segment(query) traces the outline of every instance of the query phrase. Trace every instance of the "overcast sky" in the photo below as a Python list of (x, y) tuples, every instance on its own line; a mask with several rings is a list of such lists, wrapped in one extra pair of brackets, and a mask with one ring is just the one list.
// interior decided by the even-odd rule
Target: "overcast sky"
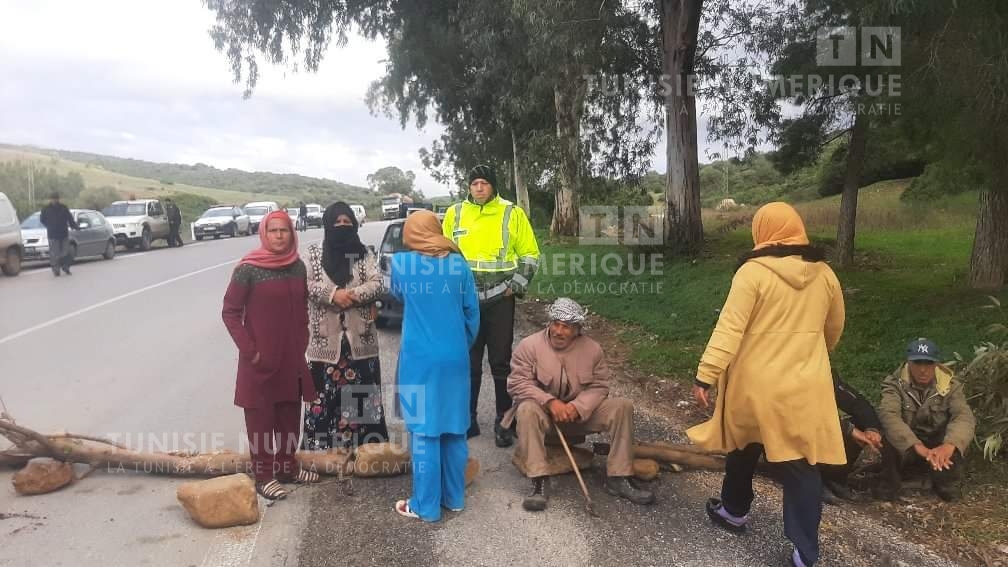
[[(436, 183), (424, 172), (417, 151), (441, 133), (435, 124), (421, 131), (410, 125), (404, 131), (395, 119), (371, 116), (363, 99), (368, 85), (383, 74), (384, 45), (358, 39), (343, 49), (330, 49), (317, 75), (272, 67), (262, 68), (258, 86), (251, 99), (242, 100), (243, 85), (234, 84), (226, 57), (215, 50), (208, 34), (214, 15), (197, 0), (0, 0), (0, 142), (91, 152), (163, 162), (205, 163), (221, 168), (298, 173), (366, 186), (366, 175), (388, 164), (415, 171), (419, 187), (428, 195), (446, 194), (449, 188)], [(664, 146), (660, 148), (653, 167), (664, 172)], [(706, 145), (701, 131), (701, 162)]]

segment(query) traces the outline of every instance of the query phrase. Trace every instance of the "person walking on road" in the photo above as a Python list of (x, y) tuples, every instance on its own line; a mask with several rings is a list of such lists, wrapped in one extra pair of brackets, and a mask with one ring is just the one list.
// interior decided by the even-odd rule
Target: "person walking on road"
[(294, 456), (300, 433), (301, 399), (308, 403), (317, 397), (304, 356), (309, 339), (306, 269), (298, 254), (297, 240), (291, 220), (284, 211), (273, 211), (263, 219), (259, 227), (260, 247), (245, 255), (233, 272), (223, 303), (222, 318), (239, 351), (237, 377), (234, 404), (244, 409), (251, 456), (250, 472), (254, 474), (257, 492), (269, 500), (283, 499), (288, 493), (279, 483), (302, 483), (317, 482), (320, 476), (314, 471), (301, 469)]
[(183, 247), (183, 241), (180, 235), (180, 227), (182, 222), (181, 211), (170, 198), (165, 198), (165, 205), (169, 227), (169, 236), (167, 240), (169, 247)]
[(523, 296), (538, 267), (540, 252), (531, 226), (524, 210), (498, 195), (496, 174), (489, 165), (478, 165), (469, 172), (469, 196), (448, 209), (443, 220), (443, 234), (457, 245), (474, 274), (480, 305), (480, 330), (470, 352), (470, 403), (471, 423), (466, 435), (471, 438), (480, 434), (477, 418), (478, 397), (482, 380), (484, 351), (488, 358), (495, 391), (496, 418), (494, 423), (495, 443), (498, 447), (510, 447), (514, 441), (514, 429), (502, 427), (500, 421), (513, 404), (507, 389), (507, 379), (510, 369), (514, 331), (515, 298)]
[(303, 202), (300, 203), (298, 218), (298, 229), (303, 232), (307, 230), (307, 221), (308, 223), (307, 214), (308, 214), (307, 205)]
[(69, 229), (78, 230), (78, 226), (71, 212), (60, 200), (60, 196), (57, 191), (50, 194), (50, 203), (40, 212), (40, 221), (46, 228), (49, 245), (50, 264), (54, 277), (59, 277), (62, 271), (68, 275), (72, 275), (70, 270), (73, 260), (70, 253)]
[(455, 244), (443, 236), (436, 215), (429, 211), (418, 211), (407, 218), (403, 231), (403, 242), (409, 250), (392, 256), (390, 293), (405, 305), (398, 370), (399, 397), (412, 455), (413, 493), (411, 499), (398, 501), (394, 509), (401, 515), (431, 522), (440, 520), (442, 508), (460, 512), (464, 507), (464, 486), (468, 449), (465, 434), (469, 426), (468, 348), (473, 344), (480, 327), (480, 311), (473, 275)]
[(355, 214), (345, 202), (337, 202), (327, 208), (323, 215), (324, 241), (310, 246), (307, 278), (310, 339), (307, 352), (313, 382), (319, 397), (308, 406), (305, 413), (302, 448), (306, 450), (326, 450), (337, 447), (351, 448), (363, 443), (389, 441), (382, 400), (378, 336), (374, 326), (375, 312), (374, 304), (383, 289), (382, 279), (375, 258), (360, 241)]
[(821, 516), (822, 480), (816, 464), (841, 465), (847, 463), (828, 354), (838, 343), (844, 326), (845, 312), (841, 285), (819, 249), (810, 246), (803, 223), (797, 211), (787, 203), (777, 202), (760, 207), (752, 221), (753, 250), (742, 256), (717, 323), (701, 359), (692, 393), (700, 406), (709, 407), (708, 388), (717, 385), (716, 405), (711, 419), (686, 431), (690, 439), (705, 450), (727, 453), (721, 497), (707, 500), (707, 512), (712, 522), (731, 532), (745, 531), (754, 495), (751, 482), (761, 455), (765, 453), (770, 470), (783, 485), (784, 532), (795, 547), (789, 561), (798, 567), (815, 564), (819, 558), (818, 532)]

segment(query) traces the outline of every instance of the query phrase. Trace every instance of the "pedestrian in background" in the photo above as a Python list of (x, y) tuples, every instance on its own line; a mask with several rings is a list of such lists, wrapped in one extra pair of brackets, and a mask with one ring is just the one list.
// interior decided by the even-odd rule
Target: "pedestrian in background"
[(470, 425), (469, 404), (469, 350), (479, 330), (480, 312), (473, 274), (455, 245), (443, 235), (436, 215), (429, 211), (418, 211), (408, 217), (403, 228), (403, 242), (410, 251), (397, 253), (392, 256), (390, 293), (405, 305), (398, 368), (399, 392), (412, 455), (413, 493), (410, 499), (397, 501), (394, 509), (401, 515), (431, 522), (440, 520), (442, 508), (460, 512), (464, 506), (465, 469), (468, 457), (466, 433)]
[(345, 202), (337, 202), (327, 208), (323, 216), (324, 241), (310, 246), (307, 276), (310, 339), (307, 354), (318, 398), (306, 408), (302, 448), (309, 450), (326, 450), (336, 447), (351, 448), (363, 443), (389, 441), (382, 400), (379, 343), (374, 321), (376, 311), (374, 305), (383, 287), (375, 256), (360, 241), (356, 216)]
[(306, 269), (298, 254), (297, 240), (292, 222), (284, 211), (273, 211), (264, 218), (259, 227), (260, 247), (244, 256), (234, 271), (223, 302), (222, 318), (239, 351), (236, 387), (234, 404), (244, 409), (251, 454), (251, 471), (255, 476), (257, 493), (270, 500), (282, 499), (289, 493), (279, 484), (317, 482), (320, 476), (315, 472), (301, 469), (294, 456), (298, 444), (301, 401), (310, 402), (316, 395), (304, 355), (308, 344), (308, 319)]
[(50, 203), (41, 211), (40, 221), (46, 228), (49, 245), (50, 264), (54, 277), (60, 277), (60, 269), (68, 275), (72, 275), (70, 269), (73, 259), (70, 255), (69, 229), (78, 230), (78, 226), (70, 210), (60, 202), (60, 196), (57, 191), (50, 194)]
[(183, 241), (180, 235), (180, 227), (182, 222), (181, 211), (170, 198), (165, 198), (165, 205), (169, 227), (169, 235), (167, 241), (169, 247), (183, 247)]
[(699, 405), (708, 407), (708, 388), (717, 385), (717, 401), (712, 419), (687, 431), (690, 438), (702, 449), (727, 453), (721, 498), (708, 500), (707, 513), (714, 524), (733, 532), (744, 532), (754, 496), (752, 482), (759, 458), (765, 453), (770, 470), (783, 485), (784, 533), (795, 546), (789, 561), (799, 567), (813, 564), (819, 560), (818, 530), (821, 518), (822, 480), (816, 464), (841, 465), (847, 463), (828, 355), (841, 338), (845, 316), (843, 296), (839, 281), (824, 259), (822, 250), (810, 246), (802, 220), (794, 208), (780, 201), (760, 207), (752, 220), (753, 249), (742, 256), (717, 323), (700, 361), (693, 393)]

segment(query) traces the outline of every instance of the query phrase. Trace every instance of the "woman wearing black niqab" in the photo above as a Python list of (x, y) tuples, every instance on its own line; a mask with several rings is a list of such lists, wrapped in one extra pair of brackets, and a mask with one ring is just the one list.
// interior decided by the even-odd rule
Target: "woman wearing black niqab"
[[(382, 291), (382, 281), (375, 256), (360, 242), (356, 218), (351, 208), (345, 202), (337, 202), (327, 207), (323, 216), (324, 238), (322, 243), (308, 246), (308, 282), (310, 339), (307, 353), (319, 398), (305, 410), (302, 450), (325, 450), (338, 447), (351, 448), (362, 443), (387, 441), (388, 437), (381, 394), (378, 338), (375, 328), (373, 306)], [(355, 390), (343, 406), (341, 391), (346, 386)]]

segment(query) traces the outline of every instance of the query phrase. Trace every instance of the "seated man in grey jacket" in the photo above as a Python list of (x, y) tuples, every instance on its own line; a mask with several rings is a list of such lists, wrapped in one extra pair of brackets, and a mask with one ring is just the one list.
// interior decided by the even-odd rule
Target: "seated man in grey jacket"
[(507, 387), (514, 403), (502, 420), (502, 425), (508, 428), (517, 417), (518, 444), (515, 455), (526, 463), (526, 472), (532, 481), (532, 492), (523, 502), (525, 510), (538, 511), (546, 508), (545, 482), (548, 477), (545, 437), (556, 423), (567, 437), (606, 431), (611, 439), (611, 448), (607, 460), (606, 491), (640, 505), (654, 502), (654, 493), (639, 488), (631, 481), (633, 453), (633, 408), (630, 400), (609, 397), (610, 373), (605, 363), (602, 348), (597, 342), (582, 334), (586, 311), (578, 304), (569, 298), (560, 298), (549, 307), (549, 327), (523, 339), (514, 350)]

